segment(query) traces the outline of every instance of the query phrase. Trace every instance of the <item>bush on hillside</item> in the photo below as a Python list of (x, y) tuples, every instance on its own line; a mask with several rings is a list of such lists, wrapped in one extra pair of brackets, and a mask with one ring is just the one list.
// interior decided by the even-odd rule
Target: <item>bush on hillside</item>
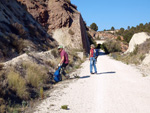
[(73, 30), (69, 29), (68, 33), (71, 35), (74, 35), (75, 34)]
[(26, 83), (25, 79), (19, 75), (20, 74), (12, 70), (11, 69), (7, 76), (8, 78), (8, 84), (11, 89), (16, 92), (16, 93), (20, 98), (24, 99), (28, 99), (29, 94), (28, 94), (27, 90)]
[(4, 64), (0, 63), (0, 70), (2, 70), (4, 66)]
[(105, 43), (102, 44), (102, 48), (105, 52), (106, 54), (114, 52), (121, 52), (121, 46), (120, 42), (112, 39), (107, 40)]
[(147, 39), (145, 42), (140, 45), (139, 46), (139, 50), (141, 54), (144, 54), (149, 53), (150, 49), (150, 39)]
[(12, 46), (16, 48), (16, 50), (19, 54), (23, 53), (23, 49), (28, 46), (26, 45), (24, 39), (20, 38), (16, 35), (14, 34), (10, 34), (11, 39), (12, 41), (11, 42)]
[[(25, 62), (21, 65), (23, 65), (23, 67), (26, 71), (26, 74), (27, 78), (26, 76), (27, 83), (36, 88), (40, 87), (38, 86), (41, 85), (47, 82), (48, 79), (47, 72), (46, 68), (42, 66), (36, 64), (36, 63)], [(39, 70), (41, 71), (36, 71)]]
[(105, 52), (107, 54), (114, 52), (121, 52), (121, 46), (120, 42), (112, 39), (107, 40), (105, 43), (102, 44), (102, 48)]
[(139, 45), (136, 45), (136, 46), (133, 52), (129, 53), (130, 54), (117, 55), (117, 58), (115, 59), (120, 60), (128, 64), (133, 64), (137, 65), (141, 63), (144, 59), (146, 55), (146, 54), (150, 52), (149, 47), (150, 49), (150, 39), (147, 39), (145, 42)]
[(21, 38), (26, 39), (27, 37), (27, 33), (23, 27), (24, 26), (18, 23), (13, 23), (13, 25), (12, 23), (13, 27), (15, 27), (18, 32), (19, 33), (15, 35), (19, 35)]

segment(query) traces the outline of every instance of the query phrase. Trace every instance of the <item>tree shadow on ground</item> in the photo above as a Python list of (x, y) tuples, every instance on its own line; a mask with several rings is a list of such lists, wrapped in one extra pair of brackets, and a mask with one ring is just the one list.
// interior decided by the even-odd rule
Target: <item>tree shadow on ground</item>
[(99, 52), (99, 56), (106, 55), (108, 55), (104, 52)]

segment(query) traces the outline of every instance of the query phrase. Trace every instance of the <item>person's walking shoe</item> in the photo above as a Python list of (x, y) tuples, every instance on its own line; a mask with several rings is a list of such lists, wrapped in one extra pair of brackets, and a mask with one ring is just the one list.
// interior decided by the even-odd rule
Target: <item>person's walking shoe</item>
[(93, 74), (95, 73), (90, 73)]
[(65, 78), (68, 79), (71, 77), (68, 75), (66, 75)]

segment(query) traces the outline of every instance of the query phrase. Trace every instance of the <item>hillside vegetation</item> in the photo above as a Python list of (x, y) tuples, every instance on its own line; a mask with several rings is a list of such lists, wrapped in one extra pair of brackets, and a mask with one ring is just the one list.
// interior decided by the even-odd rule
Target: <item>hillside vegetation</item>
[(112, 55), (115, 59), (120, 60), (126, 63), (127, 64), (131, 64), (129, 63), (134, 64), (138, 65), (141, 64), (144, 59), (147, 53), (148, 55), (150, 51), (150, 39), (147, 39), (145, 42), (139, 45), (136, 45), (136, 46), (133, 52), (121, 55), (122, 54), (116, 54), (112, 53)]
[(0, 3), (0, 46), (0, 61), (5, 61), (15, 57), (26, 52), (35, 51), (45, 51), (55, 47), (57, 44), (57, 43), (45, 30), (25, 9), (24, 6), (20, 5), (16, 0), (1, 0)]
[[(120, 50), (126, 46), (123, 47), (121, 43), (122, 43), (129, 45), (129, 43), (131, 39), (135, 33), (144, 32), (148, 35), (150, 34), (150, 23), (146, 23), (145, 25), (141, 23), (142, 24), (140, 24), (135, 27), (130, 28), (129, 26), (127, 30), (123, 29), (125, 28), (119, 28), (121, 29), (117, 32), (114, 32), (118, 35), (119, 35), (117, 39), (112, 39), (106, 40), (106, 41), (103, 45), (102, 43), (102, 47), (105, 52), (106, 53), (110, 54), (112, 57), (118, 60), (120, 60), (126, 63), (127, 64), (131, 64), (140, 65), (145, 58), (147, 53), (148, 55), (150, 51), (150, 40), (148, 39), (143, 43), (135, 46), (135, 47), (134, 51), (126, 54), (123, 54), (122, 50), (121, 52)], [(120, 36), (123, 36), (123, 40), (120, 40)], [(126, 49), (127, 51), (127, 48)]]
[(131, 39), (133, 35), (134, 34), (140, 32), (145, 32), (150, 33), (150, 23), (147, 23), (145, 24), (142, 23), (140, 24), (135, 27), (131, 27), (131, 29), (128, 25), (128, 29), (125, 30), (124, 28), (119, 28), (121, 29), (117, 32), (115, 32), (119, 35), (123, 36), (124, 37), (124, 41), (128, 43), (129, 43), (129, 42)]

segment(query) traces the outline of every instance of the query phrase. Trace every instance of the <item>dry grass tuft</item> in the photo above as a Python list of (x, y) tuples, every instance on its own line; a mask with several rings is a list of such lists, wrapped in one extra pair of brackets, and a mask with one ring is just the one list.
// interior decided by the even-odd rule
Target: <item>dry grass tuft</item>
[(51, 53), (55, 58), (59, 57), (59, 54), (57, 49), (53, 49), (51, 52)]
[(42, 84), (46, 82), (47, 80), (47, 72), (46, 68), (35, 63), (25, 62), (24, 64), (23, 62), (23, 67), (26, 71), (26, 75), (27, 75), (26, 79), (28, 83), (29, 84), (34, 87), (38, 88), (40, 84)]
[(17, 73), (12, 70), (11, 69), (7, 76), (8, 78), (8, 83), (9, 87), (13, 90), (17, 92), (15, 93), (21, 98), (28, 98), (28, 92), (25, 90), (27, 89), (26, 86), (26, 82), (24, 78), (22, 77)]
[(42, 86), (40, 89), (40, 98), (43, 99), (44, 99), (44, 95), (43, 88)]
[(0, 113), (6, 113), (6, 105), (2, 104), (1, 106), (0, 104)]

